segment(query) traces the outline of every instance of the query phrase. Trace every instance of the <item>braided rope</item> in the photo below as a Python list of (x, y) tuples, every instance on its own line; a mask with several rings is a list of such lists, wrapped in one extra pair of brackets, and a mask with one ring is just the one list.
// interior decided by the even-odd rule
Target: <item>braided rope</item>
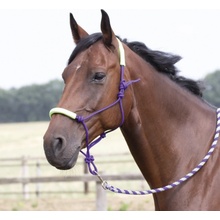
[(171, 184), (167, 185), (166, 186), (154, 189), (141, 191), (127, 190), (123, 190), (110, 185), (105, 181), (103, 181), (101, 177), (100, 177), (97, 172), (97, 175), (102, 182), (102, 185), (104, 189), (109, 190), (116, 193), (126, 194), (133, 195), (143, 195), (156, 193), (165, 191), (171, 189), (192, 177), (192, 176), (200, 170), (206, 163), (212, 154), (216, 147), (220, 131), (220, 108), (218, 108), (217, 111), (217, 124), (215, 133), (213, 141), (211, 146), (208, 152), (200, 163), (190, 172), (183, 177), (176, 181)]
[(118, 98), (115, 102), (108, 106), (100, 110), (93, 113), (85, 118), (79, 116), (75, 113), (70, 111), (63, 108), (59, 108), (59, 107), (51, 109), (49, 115), (51, 119), (53, 114), (62, 114), (72, 119), (82, 123), (84, 127), (86, 134), (86, 139), (87, 151), (85, 154), (82, 150), (81, 152), (85, 157), (87, 165), (88, 163), (89, 170), (92, 175), (96, 175), (100, 180), (104, 189), (117, 193), (135, 195), (143, 195), (156, 193), (171, 189), (192, 177), (196, 173), (204, 166), (212, 154), (217, 144), (218, 139), (220, 131), (220, 108), (217, 109), (217, 124), (213, 142), (208, 152), (201, 162), (190, 172), (181, 178), (177, 181), (163, 187), (158, 188), (149, 190), (141, 191), (126, 190), (122, 190), (113, 186), (109, 185), (106, 181), (104, 181), (98, 173), (97, 169), (94, 163), (94, 158), (89, 151), (91, 147), (98, 143), (101, 139), (105, 137), (106, 134), (114, 130), (110, 130), (104, 133), (97, 139), (93, 142), (89, 144), (89, 138), (88, 129), (85, 123), (86, 120), (88, 120), (95, 115), (100, 113), (106, 110), (119, 103), (122, 117), (121, 123), (119, 127), (123, 124), (124, 120), (124, 113), (122, 105), (122, 100), (124, 96), (125, 91), (128, 86), (139, 81), (141, 79), (133, 80), (127, 82), (124, 80), (124, 76), (125, 56), (123, 47), (119, 40), (120, 64), (120, 72), (121, 76), (120, 85), (118, 96)]

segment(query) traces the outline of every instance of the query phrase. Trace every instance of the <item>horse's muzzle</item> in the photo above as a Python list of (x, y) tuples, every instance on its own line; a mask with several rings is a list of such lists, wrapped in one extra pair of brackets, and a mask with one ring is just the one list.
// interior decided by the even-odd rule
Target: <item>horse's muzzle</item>
[(68, 143), (65, 137), (60, 135), (59, 136), (55, 136), (47, 135), (47, 132), (44, 137), (44, 151), (47, 159), (50, 164), (58, 169), (64, 170), (71, 169), (76, 163), (79, 153), (80, 149), (80, 145), (70, 146), (68, 146)]

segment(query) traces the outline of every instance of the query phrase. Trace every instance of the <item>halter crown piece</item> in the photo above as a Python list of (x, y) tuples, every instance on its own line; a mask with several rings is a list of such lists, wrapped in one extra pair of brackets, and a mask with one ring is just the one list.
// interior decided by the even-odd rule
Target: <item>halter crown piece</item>
[(117, 39), (119, 45), (120, 67), (120, 82), (118, 95), (116, 101), (108, 106), (93, 113), (86, 117), (80, 116), (73, 112), (66, 109), (60, 107), (52, 108), (49, 113), (50, 119), (53, 114), (61, 114), (66, 116), (82, 124), (85, 130), (86, 136), (86, 154), (82, 150), (80, 151), (85, 157), (85, 162), (87, 163), (89, 170), (92, 175), (96, 175), (102, 183), (102, 185), (105, 190), (109, 190), (116, 193), (135, 195), (143, 195), (156, 193), (164, 191), (172, 188), (187, 180), (200, 170), (206, 163), (210, 157), (217, 145), (217, 141), (219, 136), (220, 128), (220, 107), (217, 111), (217, 125), (215, 134), (213, 142), (208, 152), (201, 162), (190, 172), (183, 177), (176, 181), (171, 184), (159, 188), (148, 190), (143, 191), (123, 190), (110, 185), (105, 181), (101, 177), (98, 173), (98, 170), (94, 162), (94, 157), (90, 153), (90, 149), (104, 138), (105, 138), (107, 133), (111, 132), (117, 129), (117, 128), (103, 132), (98, 138), (93, 141), (94, 142), (89, 143), (89, 132), (85, 122), (94, 116), (110, 108), (119, 103), (121, 115), (122, 116), (120, 125), (117, 127), (121, 127), (124, 122), (124, 112), (122, 102), (123, 96), (124, 98), (124, 93), (128, 86), (139, 81), (140, 79), (128, 81), (124, 80), (125, 55), (124, 49), (121, 41)]

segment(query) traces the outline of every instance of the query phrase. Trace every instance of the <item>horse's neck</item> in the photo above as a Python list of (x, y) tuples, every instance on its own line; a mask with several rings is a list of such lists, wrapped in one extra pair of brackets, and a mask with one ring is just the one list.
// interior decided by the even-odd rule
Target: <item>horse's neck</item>
[(134, 101), (134, 106), (129, 116), (126, 120), (122, 128), (122, 132), (129, 146), (131, 152), (135, 160), (151, 187), (159, 187), (174, 181), (183, 176), (196, 166), (206, 154), (213, 137), (215, 131), (216, 119), (215, 111), (196, 97), (188, 92), (181, 88), (165, 76), (154, 71), (149, 65), (145, 64), (142, 68), (140, 64), (138, 69), (132, 71), (142, 73), (134, 78), (141, 78), (141, 81), (133, 86), (135, 100)]

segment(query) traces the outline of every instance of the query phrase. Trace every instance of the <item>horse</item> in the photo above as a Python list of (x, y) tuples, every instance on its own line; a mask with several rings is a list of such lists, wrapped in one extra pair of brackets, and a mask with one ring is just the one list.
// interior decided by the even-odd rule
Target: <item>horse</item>
[[(150, 49), (144, 43), (136, 41), (130, 42), (126, 39), (122, 39), (115, 34), (111, 26), (109, 15), (101, 9), (101, 32), (89, 34), (78, 24), (70, 12), (70, 25), (73, 38), (76, 46), (69, 58), (68, 63), (62, 74), (65, 85), (62, 96), (56, 108), (50, 111), (51, 120), (44, 136), (44, 152), (49, 163), (58, 169), (64, 170), (73, 168), (76, 163), (80, 151), (90, 145), (96, 140), (100, 141), (102, 135), (120, 128), (135, 161), (151, 189), (166, 185), (185, 175), (197, 165), (208, 151), (212, 142), (215, 137), (217, 116), (215, 107), (205, 101), (202, 96), (203, 89), (201, 82), (189, 79), (179, 75), (179, 72), (175, 65), (181, 58), (180, 56)], [(216, 149), (203, 168), (198, 171), (193, 177), (171, 189), (153, 194), (153, 198), (156, 211), (163, 210), (220, 210), (220, 193), (218, 189), (220, 181), (220, 174), (218, 170), (220, 166), (219, 155), (220, 147), (216, 137)]]

